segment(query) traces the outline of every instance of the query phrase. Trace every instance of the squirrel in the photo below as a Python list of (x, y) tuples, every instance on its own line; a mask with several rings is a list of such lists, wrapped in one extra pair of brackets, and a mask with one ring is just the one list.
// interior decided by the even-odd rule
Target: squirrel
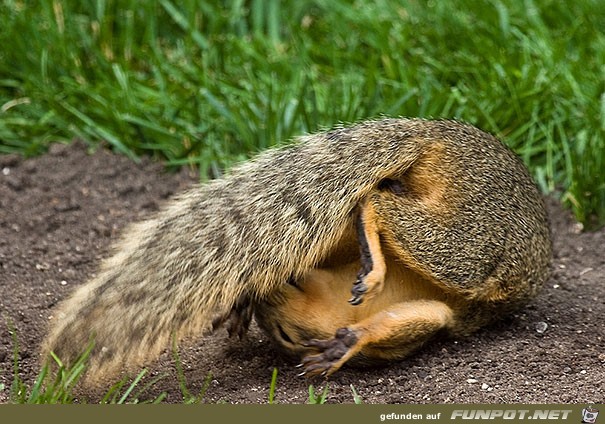
[(529, 302), (548, 278), (552, 253), (549, 223), (541, 195), (523, 162), (497, 138), (468, 124), (452, 120), (382, 118), (300, 137), (291, 144), (270, 149), (232, 169), (225, 177), (197, 185), (170, 200), (154, 216), (127, 229), (98, 274), (59, 306), (42, 347), (43, 359), (53, 353), (69, 366), (93, 337), (94, 343), (86, 376), (88, 384), (101, 382), (153, 360), (166, 348), (173, 337), (178, 341), (195, 338), (227, 324), (230, 335), (244, 335), (254, 315), (259, 325), (284, 350), (301, 358), (302, 375), (331, 374), (349, 360), (363, 364), (403, 358), (437, 334), (466, 335)]

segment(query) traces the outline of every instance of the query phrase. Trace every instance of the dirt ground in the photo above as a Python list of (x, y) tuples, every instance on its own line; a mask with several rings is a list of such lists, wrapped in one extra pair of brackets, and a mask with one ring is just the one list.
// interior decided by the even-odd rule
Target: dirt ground
[[(211, 381), (204, 398), (206, 402), (267, 403), (272, 370), (278, 368), (276, 399), (277, 403), (306, 403), (310, 383), (320, 390), (329, 384), (328, 403), (353, 403), (352, 385), (365, 403), (605, 403), (605, 256), (604, 252), (605, 230), (583, 234), (566, 211), (549, 199), (555, 243), (553, 274), (538, 298), (521, 312), (466, 339), (456, 340), (436, 340), (408, 359), (382, 368), (368, 369), (343, 369), (328, 380), (299, 378), (293, 364), (280, 356), (255, 326), (245, 341), (229, 340), (224, 330), (180, 351), (189, 390), (198, 392), (210, 374)], [(84, 144), (76, 143), (69, 146), (53, 145), (47, 155), (27, 160), (14, 156), (0, 156), (0, 383), (6, 386), (0, 393), (0, 403), (7, 402), (12, 376), (13, 345), (9, 331), (9, 323), (16, 328), (19, 341), (19, 360), (21, 377), (30, 382), (38, 373), (37, 350), (55, 305), (94, 273), (99, 260), (107, 253), (109, 245), (125, 225), (156, 210), (162, 201), (193, 182), (196, 176), (184, 170), (177, 174), (165, 173), (161, 165), (144, 159), (140, 165), (102, 149), (88, 155)], [(149, 377), (167, 373), (143, 398), (152, 398), (165, 391), (169, 402), (182, 402), (172, 355), (168, 352), (149, 368)], [(97, 395), (82, 391), (80, 398), (94, 403)]]

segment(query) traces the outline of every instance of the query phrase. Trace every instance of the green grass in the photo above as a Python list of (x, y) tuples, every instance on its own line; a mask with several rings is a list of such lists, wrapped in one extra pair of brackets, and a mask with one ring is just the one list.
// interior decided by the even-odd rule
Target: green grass
[(46, 0), (41, 2), (5, 0), (0, 5), (0, 151), (34, 155), (43, 152), (51, 141), (81, 138), (93, 143), (104, 140), (117, 150), (134, 158), (146, 153), (166, 160), (170, 166), (195, 164), (203, 177), (216, 177), (235, 162), (296, 135), (347, 122), (383, 115), (460, 118), (498, 135), (523, 157), (544, 192), (555, 192), (572, 207), (578, 219), (588, 226), (605, 223), (605, 32), (605, 2), (598, 0), (559, 1), (499, 0), (433, 2), (378, 0), (373, 2), (337, 0), (226, 0), (222, 1)]
[[(13, 379), (8, 396), (12, 404), (61, 404), (86, 403), (87, 399), (78, 399), (75, 394), (77, 386), (85, 372), (94, 345), (91, 341), (72, 365), (66, 367), (57, 355), (51, 354), (52, 360), (42, 366), (33, 383), (29, 384), (20, 377), (19, 356), (19, 345), (15, 331), (11, 327), (9, 331), (12, 335), (13, 349)], [(156, 404), (165, 400), (166, 394), (162, 393), (153, 399), (140, 402), (141, 397), (145, 395), (147, 390), (159, 381), (163, 376), (158, 376), (142, 385), (142, 381), (148, 370), (144, 369), (132, 379), (125, 377), (108, 388), (102, 399), (98, 400), (100, 404), (151, 403)], [(188, 400), (185, 396), (189, 393), (183, 392), (184, 400)], [(0, 384), (0, 391), (7, 389)], [(179, 379), (185, 378), (179, 375)]]
[(308, 390), (309, 394), (309, 395), (307, 403), (310, 404), (324, 404), (327, 402), (327, 398), (329, 389), (329, 385), (327, 384), (326, 383), (322, 392), (318, 393), (313, 385), (310, 385)]
[[(13, 344), (13, 380), (8, 395), (9, 401), (14, 404), (59, 404), (88, 403), (87, 399), (77, 398), (77, 386), (84, 375), (94, 346), (92, 340), (72, 365), (67, 366), (55, 355), (51, 352), (51, 361), (44, 364), (32, 384), (28, 383), (20, 377), (19, 352), (18, 340), (14, 329), (9, 328)], [(167, 375), (160, 375), (148, 381), (144, 381), (147, 370), (143, 369), (133, 378), (126, 376), (108, 388), (104, 395), (97, 403), (102, 404), (157, 404), (163, 402), (166, 398), (167, 393), (163, 392), (154, 398), (149, 399), (148, 390)], [(210, 386), (213, 377), (209, 373), (196, 395), (192, 394), (187, 383), (175, 340), (173, 340), (173, 357), (176, 368), (176, 376), (182, 397), (180, 404), (197, 404), (205, 402), (205, 396)], [(309, 386), (308, 404), (323, 404), (327, 402), (329, 387), (327, 383), (321, 393), (316, 393), (313, 385)], [(278, 403), (275, 398), (277, 383), (278, 370), (274, 367), (271, 378), (267, 403), (272, 404)], [(354, 403), (359, 404), (363, 403), (354, 386), (350, 385)], [(0, 383), (0, 392), (8, 389)]]

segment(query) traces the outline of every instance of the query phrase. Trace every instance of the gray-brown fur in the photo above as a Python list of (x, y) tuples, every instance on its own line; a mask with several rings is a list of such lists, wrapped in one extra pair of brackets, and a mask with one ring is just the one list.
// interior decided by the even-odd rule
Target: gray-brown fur
[[(412, 175), (414, 166), (430, 166), (434, 181), (445, 182), (445, 190), (436, 195), (430, 190), (424, 193), (409, 192), (402, 195), (386, 196), (376, 192), (371, 197), (387, 245), (395, 245), (399, 252), (405, 252), (406, 264), (442, 286), (445, 291), (462, 295), (464, 301), (458, 305), (457, 326), (449, 329), (451, 333), (467, 334), (505, 313), (517, 308), (533, 298), (548, 276), (552, 249), (548, 221), (542, 198), (526, 168), (519, 158), (494, 137), (468, 126), (452, 125), (437, 126), (426, 133), (430, 138), (440, 140), (439, 160), (424, 165), (422, 155), (403, 177), (402, 187), (410, 186), (407, 175)], [(429, 202), (423, 201), (422, 196), (435, 196)]]
[(405, 195), (405, 175), (435, 143), (446, 145), (445, 168), (435, 170), (436, 178), (446, 180), (443, 200), (452, 205), (437, 221), (425, 209), (414, 206), (412, 192), (404, 214), (399, 204), (377, 203), (379, 216), (392, 231), (391, 237), (412, 255), (420, 271), (468, 291), (481, 300), (499, 290), (506, 294), (520, 289), (515, 279), (523, 274), (530, 277), (516, 295), (521, 302), (531, 296), (544, 280), (544, 261), (548, 261), (550, 249), (541, 199), (523, 165), (496, 139), (472, 127), (451, 121), (384, 119), (299, 138), (292, 146), (271, 150), (232, 170), (225, 178), (200, 185), (172, 200), (152, 219), (132, 226), (115, 247), (115, 255), (106, 260), (96, 278), (81, 287), (59, 308), (42, 352), (52, 351), (69, 364), (94, 335), (96, 344), (89, 370), (90, 382), (114, 375), (119, 369), (136, 367), (160, 353), (175, 335), (179, 340), (200, 335), (210, 329), (214, 318), (227, 315), (239, 299), (264, 300), (289, 279), (303, 275), (330, 256), (345, 233), (354, 227), (356, 207), (365, 199), (372, 199), (384, 179), (402, 181)]
[[(431, 172), (435, 181), (445, 182), (445, 189), (441, 195), (427, 203), (410, 193), (399, 196), (385, 196), (379, 193), (371, 195), (378, 218), (387, 238), (410, 257), (408, 265), (455, 291), (468, 293), (468, 300), (486, 301), (494, 305), (502, 304), (503, 309), (514, 308), (516, 303), (524, 303), (535, 295), (548, 276), (552, 248), (548, 220), (541, 196), (522, 161), (494, 137), (467, 126), (448, 125), (438, 127), (439, 134), (428, 133), (433, 139), (441, 139), (442, 151)], [(415, 164), (407, 172), (412, 172)]]

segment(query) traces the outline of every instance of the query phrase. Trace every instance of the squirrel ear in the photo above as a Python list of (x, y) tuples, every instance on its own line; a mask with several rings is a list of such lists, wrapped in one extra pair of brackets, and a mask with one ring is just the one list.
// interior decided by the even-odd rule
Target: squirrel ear
[(404, 189), (403, 185), (401, 181), (388, 178), (385, 178), (380, 181), (377, 186), (378, 190), (383, 191), (389, 191), (397, 195), (401, 195), (404, 193)]

